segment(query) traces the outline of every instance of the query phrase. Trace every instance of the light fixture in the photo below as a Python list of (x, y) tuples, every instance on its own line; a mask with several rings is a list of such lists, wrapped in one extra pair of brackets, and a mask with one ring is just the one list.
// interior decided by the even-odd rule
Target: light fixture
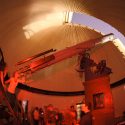
[(63, 24), (67, 23), (71, 23), (73, 15), (73, 12), (69, 12), (67, 11), (63, 13), (65, 14), (64, 15)]

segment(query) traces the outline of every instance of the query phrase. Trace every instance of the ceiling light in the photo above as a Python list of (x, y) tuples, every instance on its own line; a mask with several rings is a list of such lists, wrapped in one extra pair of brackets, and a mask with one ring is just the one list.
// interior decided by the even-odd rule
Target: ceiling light
[(73, 12), (64, 12), (64, 19), (63, 24), (67, 23), (71, 23), (73, 15)]

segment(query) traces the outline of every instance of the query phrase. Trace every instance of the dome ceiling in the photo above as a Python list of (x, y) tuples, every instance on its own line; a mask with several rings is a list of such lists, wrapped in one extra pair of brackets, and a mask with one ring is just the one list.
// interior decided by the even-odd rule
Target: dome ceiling
[[(3, 0), (5, 1), (0, 1), (0, 10), (1, 16), (0, 21), (2, 21), (3, 25), (3, 26), (0, 27), (0, 32), (4, 26), (5, 23), (6, 25), (6, 26), (19, 24), (23, 26), (32, 21), (36, 19), (34, 18), (42, 18), (43, 20), (46, 19), (47, 16), (51, 16), (48, 14), (57, 13), (67, 11), (71, 11), (81, 13), (86, 13), (93, 16), (98, 18), (108, 23), (117, 29), (122, 33), (125, 34), (125, 29), (124, 24), (125, 16), (123, 16), (125, 12), (125, 1), (123, 0), (110, 0), (106, 1), (100, 0), (92, 0), (94, 1), (88, 0), (52, 0), (54, 1), (48, 0), (35, 0), (37, 1), (31, 0), (25, 0), (27, 1), (17, 0), (19, 1), (14, 0), (10, 2), (9, 0)], [(58, 19), (58, 23), (59, 21), (58, 16), (55, 14), (56, 15), (52, 15), (52, 17)]]
[[(14, 66), (16, 62), (33, 55), (46, 50), (53, 48), (59, 50), (69, 46), (74, 45), (80, 42), (99, 37), (101, 34), (84, 26), (71, 24), (64, 24), (64, 20), (63, 15), (65, 11), (71, 11), (81, 13), (86, 13), (90, 15), (94, 16), (110, 24), (114, 27), (118, 29), (122, 34), (125, 34), (125, 30), (124, 23), (125, 17), (123, 16), (125, 11), (125, 1), (123, 0), (117, 1), (119, 0), (108, 0), (107, 2), (100, 0), (92, 0), (94, 1), (86, 0), (30, 0), (14, 0), (10, 2), (9, 0), (2, 0), (0, 3), (0, 16), (1, 14), (0, 20), (1, 24), (0, 25), (0, 46), (4, 53), (5, 59), (8, 64), (10, 72), (15, 70), (15, 66)], [(73, 59), (67, 60), (50, 68), (51, 70), (46, 71), (42, 71), (38, 73), (33, 77), (41, 78), (41, 75), (46, 77), (46, 73), (48, 76), (57, 72), (57, 70), (61, 70), (67, 66), (71, 65), (73, 66), (76, 61), (74, 57)], [(59, 82), (64, 84), (63, 80), (61, 81), (57, 81)], [(81, 82), (78, 77), (79, 84)], [(26, 34), (29, 34), (27, 39)], [(65, 78), (60, 75), (60, 78)], [(65, 70), (62, 72), (68, 72)], [(71, 71), (73, 69), (70, 67)], [(76, 74), (71, 74), (74, 75)]]

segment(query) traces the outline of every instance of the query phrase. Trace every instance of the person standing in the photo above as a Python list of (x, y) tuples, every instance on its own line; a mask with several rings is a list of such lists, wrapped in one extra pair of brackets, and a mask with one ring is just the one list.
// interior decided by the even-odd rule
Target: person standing
[(42, 108), (39, 109), (40, 121), (40, 125), (45, 125), (44, 118), (44, 112)]
[(81, 117), (80, 121), (80, 125), (92, 125), (92, 116), (90, 110), (86, 104), (82, 104), (82, 108), (81, 109), (85, 114)]
[(33, 113), (33, 117), (34, 125), (39, 125), (39, 117), (40, 119), (39, 108), (37, 107), (35, 107), (35, 109)]
[(18, 72), (14, 72), (13, 76), (9, 79), (10, 80), (5, 81), (5, 90), (9, 100), (12, 107), (13, 109), (15, 106), (16, 103), (17, 105), (17, 100), (15, 92), (16, 90), (16, 88), (19, 82), (18, 79), (19, 81), (19, 73)]

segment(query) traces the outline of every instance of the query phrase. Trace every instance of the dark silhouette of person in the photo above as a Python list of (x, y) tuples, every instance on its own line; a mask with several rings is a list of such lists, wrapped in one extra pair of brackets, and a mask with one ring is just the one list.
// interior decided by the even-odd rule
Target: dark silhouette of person
[(42, 108), (39, 109), (39, 113), (40, 117), (39, 115), (40, 119), (40, 125), (45, 125), (44, 116), (44, 112)]
[(82, 109), (81, 109), (85, 114), (81, 117), (80, 121), (80, 125), (92, 125), (92, 116), (90, 111), (87, 105), (86, 104), (82, 104)]
[(36, 106), (33, 112), (33, 119), (34, 125), (39, 125), (39, 116), (40, 118), (39, 112), (39, 108), (37, 107)]

